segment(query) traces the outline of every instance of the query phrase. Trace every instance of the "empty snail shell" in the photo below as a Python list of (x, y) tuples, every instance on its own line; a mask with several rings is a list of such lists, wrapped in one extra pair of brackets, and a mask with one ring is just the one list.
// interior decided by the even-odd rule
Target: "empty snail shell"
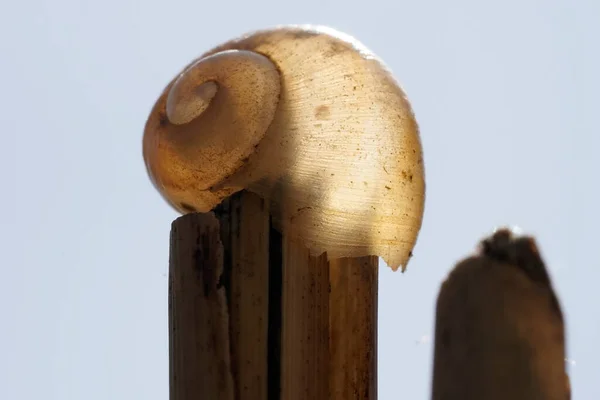
[(422, 222), (425, 194), (424, 168), (418, 127), (411, 107), (403, 91), (384, 64), (355, 39), (327, 28), (303, 26), (287, 26), (253, 33), (220, 45), (194, 61), (168, 85), (158, 99), (147, 120), (143, 141), (144, 160), (154, 185), (171, 205), (180, 212), (208, 212), (233, 193), (245, 189), (256, 193), (271, 202), (277, 228), (290, 237), (301, 239), (315, 255), (326, 251), (330, 257), (381, 256), (394, 270), (408, 262)]

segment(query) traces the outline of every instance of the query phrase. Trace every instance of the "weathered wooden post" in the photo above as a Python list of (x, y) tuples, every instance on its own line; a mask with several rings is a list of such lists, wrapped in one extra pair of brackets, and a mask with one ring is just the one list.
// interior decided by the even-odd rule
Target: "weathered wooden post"
[(437, 303), (433, 387), (432, 400), (566, 400), (570, 398), (570, 387), (565, 368), (565, 332), (562, 312), (543, 261), (533, 238), (527, 237), (515, 237), (508, 229), (502, 229), (482, 242), (479, 254), (465, 259), (456, 266), (442, 286)]
[(269, 210), (264, 201), (254, 194), (244, 192), (231, 198), (215, 214), (187, 214), (173, 223), (170, 276), (171, 398), (176, 399), (209, 398), (222, 399), (375, 399), (376, 378), (377, 258), (373, 256), (328, 260), (326, 256), (312, 257), (303, 245), (285, 239), (270, 224)]
[(148, 119), (144, 135), (144, 156), (149, 174), (158, 190), (173, 207), (184, 214), (172, 225), (169, 297), (171, 400), (325, 400), (376, 399), (377, 271), (379, 255), (394, 269), (406, 266), (421, 226), (425, 190), (422, 151), (417, 125), (405, 95), (383, 63), (354, 39), (326, 28), (286, 27), (252, 33), (215, 48), (192, 63), (164, 89)]

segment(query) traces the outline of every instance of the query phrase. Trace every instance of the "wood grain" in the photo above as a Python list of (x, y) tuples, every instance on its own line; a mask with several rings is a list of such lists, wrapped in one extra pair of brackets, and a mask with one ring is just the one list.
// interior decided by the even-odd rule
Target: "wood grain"
[(269, 208), (261, 198), (243, 191), (227, 200), (212, 213), (184, 215), (172, 223), (169, 304), (171, 400), (376, 400), (376, 359), (378, 258), (370, 257), (329, 260), (326, 254), (314, 258), (302, 243), (288, 240), (271, 226)]
[(219, 238), (219, 221), (211, 214), (185, 216), (175, 221), (172, 226), (169, 283), (170, 392), (170, 398), (174, 400), (195, 400), (200, 398), (224, 400), (234, 400), (234, 395), (231, 368), (229, 334), (229, 314), (225, 289), (219, 282), (223, 272), (223, 248)]
[(330, 361), (331, 375), (330, 400), (356, 399), (368, 400), (377, 399), (377, 312), (378, 290), (378, 257), (362, 257), (331, 260), (330, 265), (330, 279), (331, 289), (329, 302), (331, 311), (329, 316), (330, 330)]

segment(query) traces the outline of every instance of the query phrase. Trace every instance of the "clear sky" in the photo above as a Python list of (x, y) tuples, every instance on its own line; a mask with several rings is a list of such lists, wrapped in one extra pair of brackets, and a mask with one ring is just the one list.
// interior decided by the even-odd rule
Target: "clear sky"
[(600, 262), (597, 255), (600, 194), (598, 187), (600, 137), (598, 115), (600, 84), (600, 2), (596, 0), (414, 1), (371, 0), (139, 1), (30, 0), (21, 2), (4, 0), (1, 7), (0, 42), (1, 123), (0, 176), (5, 184), (0, 199), (2, 218), (0, 233), (0, 398), (8, 400), (129, 400), (133, 399), (164, 400), (168, 398), (167, 286), (169, 223), (178, 216), (164, 203), (147, 179), (141, 156), (141, 136), (147, 114), (162, 88), (186, 63), (214, 45), (251, 30), (287, 23), (314, 23), (328, 25), (357, 37), (389, 64), (409, 95), (421, 127), (428, 187), (424, 224), (407, 274), (394, 273), (382, 265), (380, 277), (379, 340), (379, 399), (429, 399), (431, 369), (434, 304), (439, 285), (454, 263), (471, 252), (479, 239), (499, 224), (515, 224), (536, 235), (548, 263), (566, 315), (571, 377), (575, 400), (599, 399), (600, 321)]

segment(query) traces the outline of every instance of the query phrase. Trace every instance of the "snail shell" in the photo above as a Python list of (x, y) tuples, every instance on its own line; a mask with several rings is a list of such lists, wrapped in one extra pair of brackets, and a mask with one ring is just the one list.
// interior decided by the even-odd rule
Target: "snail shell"
[(333, 258), (378, 255), (394, 270), (408, 262), (422, 222), (425, 194), (424, 168), (418, 126), (405, 94), (383, 63), (353, 38), (327, 28), (300, 26), (288, 26), (253, 33), (226, 43), (208, 52), (193, 62), (165, 88), (151, 112), (145, 127), (143, 149), (148, 172), (155, 186), (169, 203), (180, 212), (208, 212), (233, 193), (245, 189), (256, 193), (271, 202), (276, 225), (286, 236), (302, 240), (316, 256), (326, 251)]

